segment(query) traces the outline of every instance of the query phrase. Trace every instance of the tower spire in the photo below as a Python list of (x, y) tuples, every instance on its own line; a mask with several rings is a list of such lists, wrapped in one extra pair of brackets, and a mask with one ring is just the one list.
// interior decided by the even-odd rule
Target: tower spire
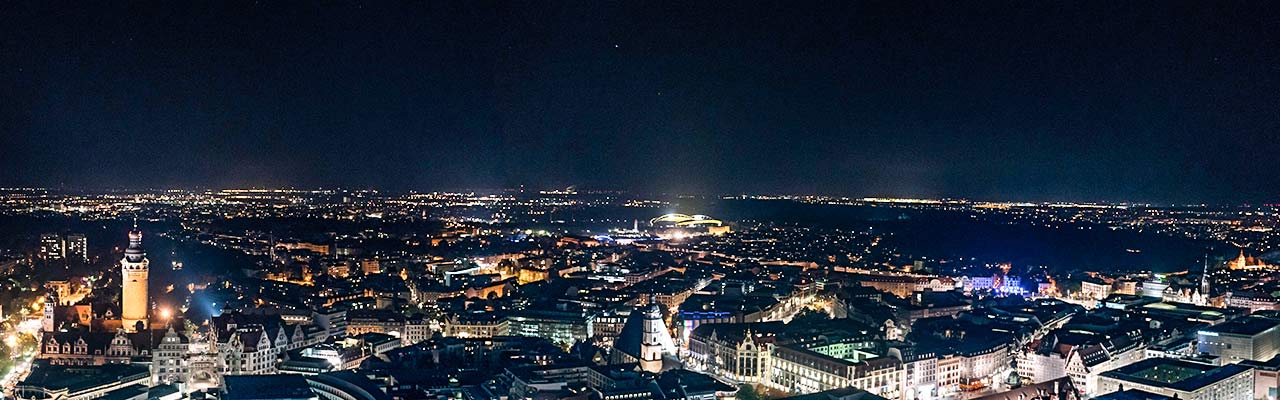
[(1200, 291), (1202, 296), (1208, 299), (1209, 295), (1210, 287), (1208, 278), (1209, 262), (1209, 255), (1207, 251), (1204, 256), (1203, 268), (1202, 273), (1200, 286)]

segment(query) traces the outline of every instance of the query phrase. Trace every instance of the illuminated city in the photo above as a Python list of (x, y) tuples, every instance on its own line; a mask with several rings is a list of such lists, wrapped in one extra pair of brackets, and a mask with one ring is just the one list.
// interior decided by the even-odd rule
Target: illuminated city
[(13, 0), (0, 8), (0, 291), (0, 396), (28, 400), (1280, 400), (1280, 112), (1280, 9), (1273, 3), (924, 2), (648, 3), (582, 2), (270, 2), (53, 4)]

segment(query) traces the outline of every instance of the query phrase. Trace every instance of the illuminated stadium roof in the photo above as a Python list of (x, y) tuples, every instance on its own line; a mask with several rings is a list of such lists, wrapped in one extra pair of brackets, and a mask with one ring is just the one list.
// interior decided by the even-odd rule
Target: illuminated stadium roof
[(690, 215), (674, 213), (659, 216), (650, 220), (650, 225), (667, 225), (679, 227), (716, 226), (724, 225), (722, 221), (711, 218), (705, 215)]

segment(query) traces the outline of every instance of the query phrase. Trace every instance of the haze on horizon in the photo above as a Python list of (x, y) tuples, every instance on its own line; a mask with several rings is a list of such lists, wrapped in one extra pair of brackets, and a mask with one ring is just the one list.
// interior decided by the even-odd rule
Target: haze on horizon
[(1173, 203), (1280, 203), (1280, 9), (1275, 2), (821, 2), (656, 4), (616, 3), (390, 2), (330, 4), (230, 1), (201, 3), (0, 4), (0, 164), (0, 186), (96, 188), (202, 187), (340, 187), (431, 190), (481, 187), (590, 188), (689, 193), (810, 193), (857, 196), (958, 197), (991, 200), (1098, 200)]

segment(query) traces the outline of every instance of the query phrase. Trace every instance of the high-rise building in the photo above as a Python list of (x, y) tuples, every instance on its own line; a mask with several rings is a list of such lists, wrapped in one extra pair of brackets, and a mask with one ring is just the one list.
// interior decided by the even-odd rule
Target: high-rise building
[(129, 243), (124, 256), (120, 263), (123, 277), (122, 286), (122, 297), (121, 312), (123, 328), (128, 332), (136, 332), (148, 325), (148, 279), (149, 261), (142, 246), (142, 233), (136, 228), (128, 233)]
[(87, 251), (87, 238), (82, 234), (69, 234), (64, 242), (65, 246), (65, 254), (68, 260), (86, 263), (88, 262)]
[(60, 260), (64, 258), (65, 254), (64, 244), (61, 237), (55, 233), (47, 233), (41, 235), (40, 242), (40, 257), (46, 260)]

